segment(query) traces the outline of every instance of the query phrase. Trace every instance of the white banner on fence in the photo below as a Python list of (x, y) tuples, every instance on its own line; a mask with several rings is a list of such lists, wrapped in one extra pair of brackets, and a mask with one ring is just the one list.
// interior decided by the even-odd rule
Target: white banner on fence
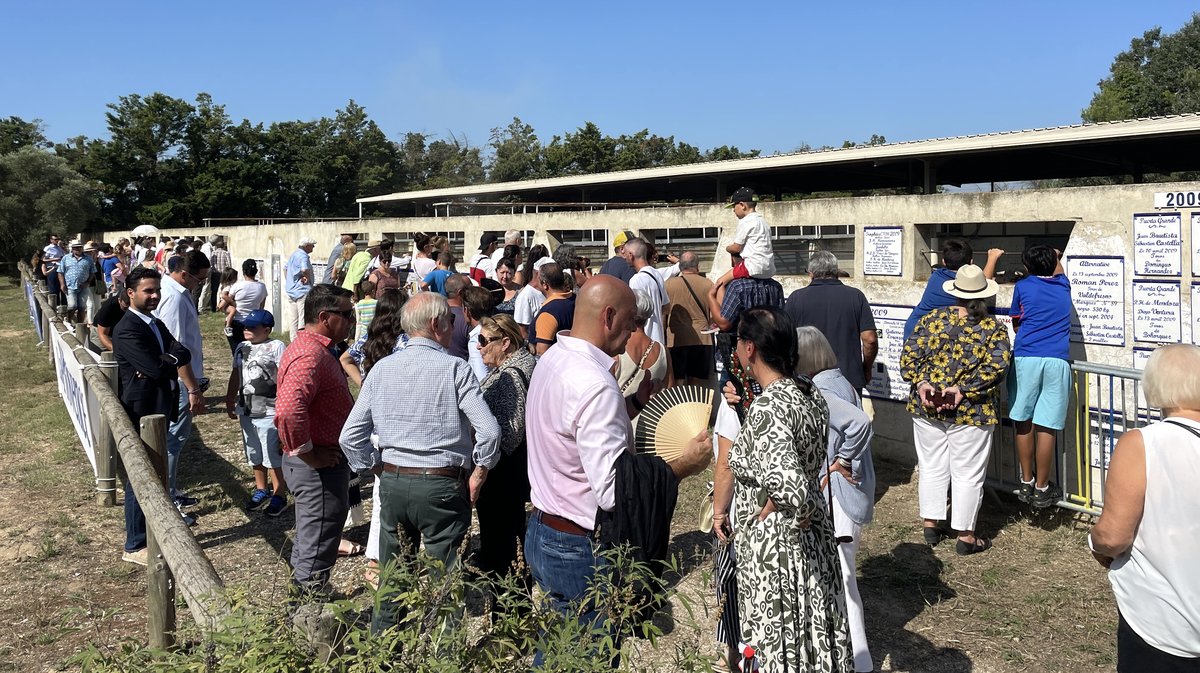
[(42, 333), (42, 325), (39, 308), (35, 298), (33, 285), (28, 282), (24, 283), (26, 297), (29, 304), (29, 311), (31, 320), (33, 323), (40, 342), (44, 341), (45, 337)]
[(95, 438), (98, 434), (99, 405), (95, 397), (88, 388), (83, 377), (83, 369), (58, 330), (52, 326), (50, 331), (55, 355), (55, 363), (59, 392), (95, 474), (96, 467), (95, 448)]

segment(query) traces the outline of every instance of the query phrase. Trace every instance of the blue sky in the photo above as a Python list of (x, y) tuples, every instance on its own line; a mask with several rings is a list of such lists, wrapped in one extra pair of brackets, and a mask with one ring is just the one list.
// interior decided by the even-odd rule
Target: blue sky
[(1173, 32), (1189, 19), (1195, 4), (1171, 1), (1011, 2), (805, 2), (751, 3), (679, 2), (286, 2), (42, 2), (5, 2), (5, 36), (0, 45), (0, 117), (41, 118), (51, 139), (105, 136), (104, 107), (124, 94), (162, 92), (189, 100), (206, 91), (236, 119), (267, 122), (328, 116), (354, 98), (392, 139), (414, 130), (443, 137), (452, 132), (476, 145), (486, 145), (490, 129), (520, 116), (546, 140), (591, 120), (611, 136), (646, 129), (703, 147), (727, 144), (773, 152), (867, 138), (875, 132), (897, 141), (1076, 123), (1116, 53), (1153, 25)]

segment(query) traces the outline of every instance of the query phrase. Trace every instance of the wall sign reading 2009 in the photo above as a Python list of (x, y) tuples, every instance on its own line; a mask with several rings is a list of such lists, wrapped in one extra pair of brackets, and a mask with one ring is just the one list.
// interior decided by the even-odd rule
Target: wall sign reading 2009
[(1200, 191), (1179, 191), (1175, 192), (1159, 192), (1154, 194), (1154, 205), (1155, 209), (1170, 208), (1200, 207)]

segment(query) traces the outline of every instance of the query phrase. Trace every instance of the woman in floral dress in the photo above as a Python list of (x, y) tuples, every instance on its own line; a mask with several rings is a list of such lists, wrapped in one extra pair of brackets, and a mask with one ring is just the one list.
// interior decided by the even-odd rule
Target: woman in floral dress
[(739, 608), (744, 641), (755, 648), (760, 669), (766, 673), (814, 672), (852, 672), (852, 655), (833, 521), (817, 480), (826, 455), (828, 408), (812, 381), (792, 378), (798, 356), (795, 329), (789, 317), (781, 309), (755, 308), (743, 314), (738, 327), (737, 354), (763, 389), (752, 402), (741, 431), (729, 454), (729, 465), (735, 480), (733, 507), (738, 526), (733, 536), (737, 559)]

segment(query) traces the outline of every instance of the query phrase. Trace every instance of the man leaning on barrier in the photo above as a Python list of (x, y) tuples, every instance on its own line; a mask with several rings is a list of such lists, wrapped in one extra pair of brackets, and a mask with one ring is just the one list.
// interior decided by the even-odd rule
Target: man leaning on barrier
[[(118, 367), (118, 398), (136, 429), (144, 415), (162, 414), (173, 422), (178, 414), (178, 369), (191, 363), (191, 352), (174, 338), (164, 323), (151, 314), (159, 305), (161, 276), (156, 270), (138, 267), (131, 271), (126, 282), (126, 292), (129, 298), (129, 308), (113, 330), (113, 351)], [(124, 482), (126, 539), (123, 560), (143, 566), (147, 565), (146, 521), (127, 476)]]

